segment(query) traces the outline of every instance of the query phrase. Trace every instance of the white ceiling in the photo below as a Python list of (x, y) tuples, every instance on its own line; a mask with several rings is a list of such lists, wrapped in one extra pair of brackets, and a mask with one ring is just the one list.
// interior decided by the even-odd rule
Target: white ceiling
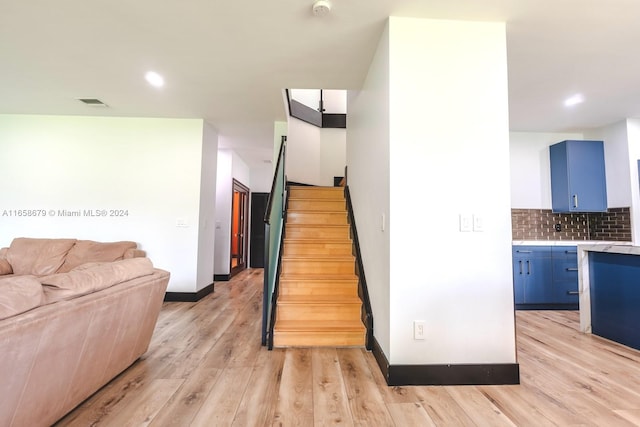
[[(332, 0), (332, 14), (319, 18), (311, 13), (312, 0), (257, 1), (253, 0), (0, 0), (0, 113), (52, 114), (203, 118), (219, 130), (222, 146), (234, 148), (251, 165), (271, 157), (274, 120), (286, 120), (282, 88), (357, 89), (361, 85), (388, 15), (441, 19), (506, 21), (509, 77), (510, 130), (559, 132), (601, 126), (628, 117), (640, 117), (640, 0)], [(148, 86), (142, 76), (150, 68), (164, 75), (167, 85), (160, 90)], [(586, 101), (570, 110), (563, 107), (562, 100), (578, 91), (584, 94)], [(75, 98), (98, 98), (109, 105), (109, 109), (83, 105)]]

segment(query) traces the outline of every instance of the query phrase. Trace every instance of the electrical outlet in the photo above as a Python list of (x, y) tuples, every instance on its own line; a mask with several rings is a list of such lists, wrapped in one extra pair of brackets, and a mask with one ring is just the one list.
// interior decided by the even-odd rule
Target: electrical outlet
[(424, 340), (425, 338), (425, 321), (420, 321), (416, 320), (415, 322), (414, 320), (414, 340)]

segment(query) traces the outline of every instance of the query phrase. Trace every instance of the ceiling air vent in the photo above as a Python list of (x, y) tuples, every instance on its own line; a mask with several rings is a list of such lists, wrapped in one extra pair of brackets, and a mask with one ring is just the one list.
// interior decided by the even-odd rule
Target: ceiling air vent
[(101, 107), (109, 107), (105, 103), (98, 99), (92, 98), (78, 98), (78, 100), (87, 105)]

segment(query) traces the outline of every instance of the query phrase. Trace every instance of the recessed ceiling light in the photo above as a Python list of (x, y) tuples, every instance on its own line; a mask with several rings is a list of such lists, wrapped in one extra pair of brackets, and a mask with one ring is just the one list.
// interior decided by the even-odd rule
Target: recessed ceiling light
[(164, 85), (164, 79), (161, 75), (156, 72), (152, 71), (148, 71), (145, 75), (145, 78), (149, 84), (155, 87), (163, 87)]
[(570, 107), (581, 103), (584, 102), (584, 96), (581, 94), (576, 94), (564, 100), (564, 105), (568, 107)]

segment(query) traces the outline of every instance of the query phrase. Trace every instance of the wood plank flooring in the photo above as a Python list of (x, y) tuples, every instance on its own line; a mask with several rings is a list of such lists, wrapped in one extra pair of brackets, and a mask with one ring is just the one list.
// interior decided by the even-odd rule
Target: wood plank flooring
[(356, 426), (592, 426), (640, 426), (640, 352), (578, 331), (578, 313), (563, 311), (520, 311), (516, 313), (518, 356), (522, 384), (508, 386), (390, 387), (386, 385), (372, 354), (357, 348), (293, 348), (268, 351), (260, 345), (262, 286), (262, 270), (246, 270), (228, 282), (216, 283), (216, 291), (197, 303), (170, 302), (164, 304), (149, 351), (140, 360), (56, 424), (62, 426), (319, 426), (335, 425)]

